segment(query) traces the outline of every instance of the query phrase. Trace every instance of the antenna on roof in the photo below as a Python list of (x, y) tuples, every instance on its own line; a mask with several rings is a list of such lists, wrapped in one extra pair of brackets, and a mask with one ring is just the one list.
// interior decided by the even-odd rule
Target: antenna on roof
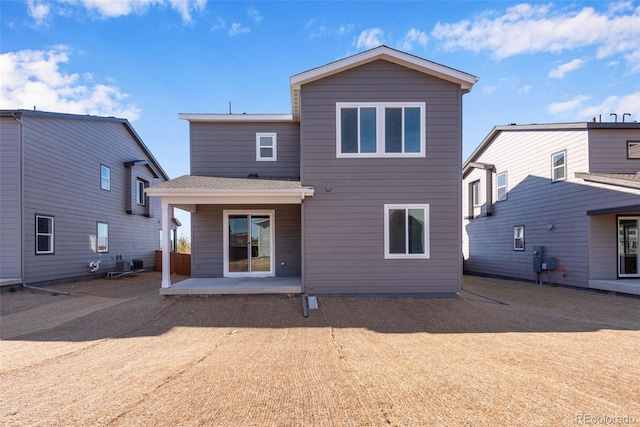
[(229, 114), (232, 114), (231, 105), (231, 101), (229, 101)]

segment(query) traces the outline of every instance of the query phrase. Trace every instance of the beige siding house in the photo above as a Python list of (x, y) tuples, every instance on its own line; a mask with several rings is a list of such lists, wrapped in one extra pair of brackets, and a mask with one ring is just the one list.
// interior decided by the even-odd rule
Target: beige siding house
[[(214, 283), (213, 279), (275, 279), (273, 283), (297, 283), (297, 292), (327, 295), (413, 295), (454, 296), (462, 287), (460, 214), (461, 210), (461, 156), (462, 96), (471, 90), (477, 79), (469, 74), (383, 46), (292, 76), (290, 80), (292, 114), (256, 115), (210, 114), (180, 114), (190, 124), (191, 174), (154, 187), (148, 192), (162, 197), (163, 210), (175, 206), (192, 211), (192, 281)], [(164, 275), (161, 293), (170, 294), (183, 283), (172, 286), (169, 275)]]
[(640, 294), (640, 256), (638, 252), (640, 217), (640, 123), (614, 123), (587, 122), (579, 123), (496, 126), (463, 165), (464, 208), (463, 213), (463, 250), (465, 271), (472, 274), (514, 278), (636, 294)]

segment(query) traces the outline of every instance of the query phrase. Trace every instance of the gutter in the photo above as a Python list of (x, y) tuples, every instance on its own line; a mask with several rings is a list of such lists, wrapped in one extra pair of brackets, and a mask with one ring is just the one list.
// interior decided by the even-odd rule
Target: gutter
[(19, 130), (20, 158), (19, 162), (20, 164), (20, 227), (19, 225), (20, 232), (20, 271), (22, 286), (24, 288), (58, 294), (69, 295), (68, 292), (61, 291), (52, 289), (48, 289), (32, 286), (26, 284), (25, 275), (24, 246), (24, 223), (25, 199), (24, 195), (25, 191), (24, 187), (25, 175), (24, 158), (25, 160), (24, 151), (24, 143), (23, 124), (18, 113), (13, 112), (12, 115), (13, 119), (19, 124), (20, 132)]

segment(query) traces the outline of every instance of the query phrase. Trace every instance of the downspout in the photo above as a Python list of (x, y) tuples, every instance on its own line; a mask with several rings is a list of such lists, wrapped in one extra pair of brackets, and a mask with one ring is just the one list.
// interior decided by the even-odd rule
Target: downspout
[(25, 165), (23, 123), (15, 112), (11, 115), (19, 125), (20, 161), (19, 159), (20, 167), (20, 236), (20, 270), (22, 285), (23, 288), (58, 294), (70, 295), (68, 292), (31, 286), (26, 284), (25, 275), (24, 246), (24, 225), (25, 199), (24, 195), (25, 191), (24, 187), (25, 177)]

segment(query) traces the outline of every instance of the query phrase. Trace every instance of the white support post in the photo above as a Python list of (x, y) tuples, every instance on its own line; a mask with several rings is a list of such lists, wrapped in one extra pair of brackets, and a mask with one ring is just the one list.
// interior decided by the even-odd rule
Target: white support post
[(171, 288), (170, 269), (170, 249), (171, 229), (170, 225), (171, 217), (171, 210), (168, 202), (162, 200), (162, 240), (161, 244), (162, 256), (162, 277), (161, 288)]

